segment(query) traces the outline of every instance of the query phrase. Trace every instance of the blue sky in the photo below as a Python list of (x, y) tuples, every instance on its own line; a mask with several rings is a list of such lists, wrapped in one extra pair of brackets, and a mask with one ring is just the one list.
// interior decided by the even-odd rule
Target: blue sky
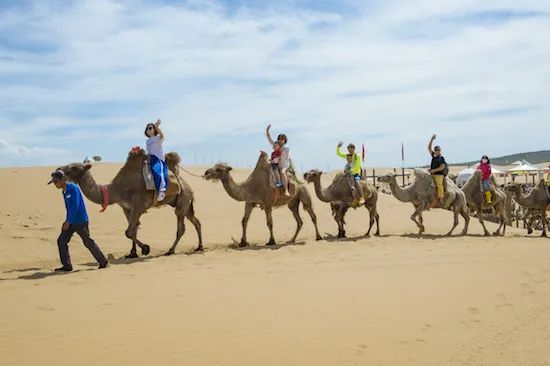
[(166, 150), (177, 150), (188, 164), (209, 164), (220, 159), (242, 167), (254, 164), (259, 149), (269, 149), (262, 134), (267, 123), (273, 123), (273, 133), (287, 132), (295, 163), (301, 168), (337, 168), (343, 164), (334, 154), (334, 145), (339, 141), (367, 144), (367, 165), (400, 166), (400, 142), (405, 141), (407, 165), (425, 164), (427, 140), (435, 131), (449, 161), (475, 160), (482, 154), (496, 155), (549, 148), (550, 43), (550, 1), (472, 1), (468, 0), (378, 1), (251, 1), (183, 1), (169, 0), (113, 1), (109, 0), (0, 2), (0, 166), (55, 165), (98, 154), (108, 161), (122, 161), (131, 147), (144, 144), (143, 128), (146, 122), (161, 117), (166, 135)]

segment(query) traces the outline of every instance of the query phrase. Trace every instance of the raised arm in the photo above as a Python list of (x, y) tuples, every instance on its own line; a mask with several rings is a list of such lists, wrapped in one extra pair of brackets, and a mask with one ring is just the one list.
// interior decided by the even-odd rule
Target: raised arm
[(338, 143), (337, 147), (336, 148), (336, 152), (337, 156), (341, 157), (342, 158), (346, 158), (347, 156), (346, 154), (341, 152), (340, 149), (342, 145), (342, 143)]
[(271, 146), (274, 144), (274, 140), (272, 138), (270, 134), (271, 124), (269, 124), (266, 129), (266, 136), (268, 141)]
[(161, 141), (165, 140), (164, 139), (164, 135), (160, 127), (161, 121), (162, 120), (158, 119), (155, 124), (155, 126), (157, 130)]
[(433, 143), (433, 142), (436, 138), (436, 137), (435, 133), (431, 138), (428, 146), (428, 150), (431, 157), (432, 156), (434, 155), (433, 147), (432, 149)]

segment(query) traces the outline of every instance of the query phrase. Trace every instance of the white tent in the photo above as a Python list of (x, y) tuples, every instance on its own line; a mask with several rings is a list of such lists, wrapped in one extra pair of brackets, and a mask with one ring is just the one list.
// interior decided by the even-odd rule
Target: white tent
[(456, 183), (458, 187), (462, 187), (475, 172), (477, 170), (473, 168), (466, 168), (459, 172), (457, 176)]
[(535, 167), (528, 163), (523, 163), (521, 164), (513, 167), (507, 170), (508, 173), (513, 174), (520, 175), (527, 174), (537, 172), (539, 169)]

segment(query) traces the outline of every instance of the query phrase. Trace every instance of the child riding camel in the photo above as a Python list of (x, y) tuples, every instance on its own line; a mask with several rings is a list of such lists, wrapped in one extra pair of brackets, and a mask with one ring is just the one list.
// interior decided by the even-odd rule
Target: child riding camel
[(281, 146), (277, 140), (273, 145), (273, 151), (271, 155), (271, 166), (273, 174), (275, 180), (276, 188), (280, 188), (283, 187), (282, 180), (282, 173), (280, 167), (280, 162), (282, 154), (281, 147)]
[(344, 172), (351, 189), (353, 197), (352, 207), (356, 207), (362, 203), (363, 197), (362, 189), (360, 185), (361, 175), (361, 157), (359, 153), (355, 153), (355, 144), (350, 144), (347, 146), (348, 154), (342, 153), (340, 150), (343, 144), (341, 141), (337, 146), (336, 151), (337, 156), (341, 157), (346, 159), (346, 163)]
[(481, 159), (480, 163), (477, 169), (482, 172), (482, 184), (487, 204), (492, 204), (491, 183), (490, 178), (492, 174), (491, 164), (488, 156), (484, 155)]

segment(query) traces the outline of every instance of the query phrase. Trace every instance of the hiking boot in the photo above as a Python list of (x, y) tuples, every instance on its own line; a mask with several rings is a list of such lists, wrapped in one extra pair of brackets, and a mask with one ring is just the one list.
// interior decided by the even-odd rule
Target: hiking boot
[(72, 267), (68, 267), (64, 266), (63, 267), (57, 268), (53, 271), (58, 272), (69, 272), (73, 270)]
[(102, 269), (106, 268), (109, 264), (109, 261), (107, 260), (105, 260), (105, 262), (99, 265), (98, 269)]

